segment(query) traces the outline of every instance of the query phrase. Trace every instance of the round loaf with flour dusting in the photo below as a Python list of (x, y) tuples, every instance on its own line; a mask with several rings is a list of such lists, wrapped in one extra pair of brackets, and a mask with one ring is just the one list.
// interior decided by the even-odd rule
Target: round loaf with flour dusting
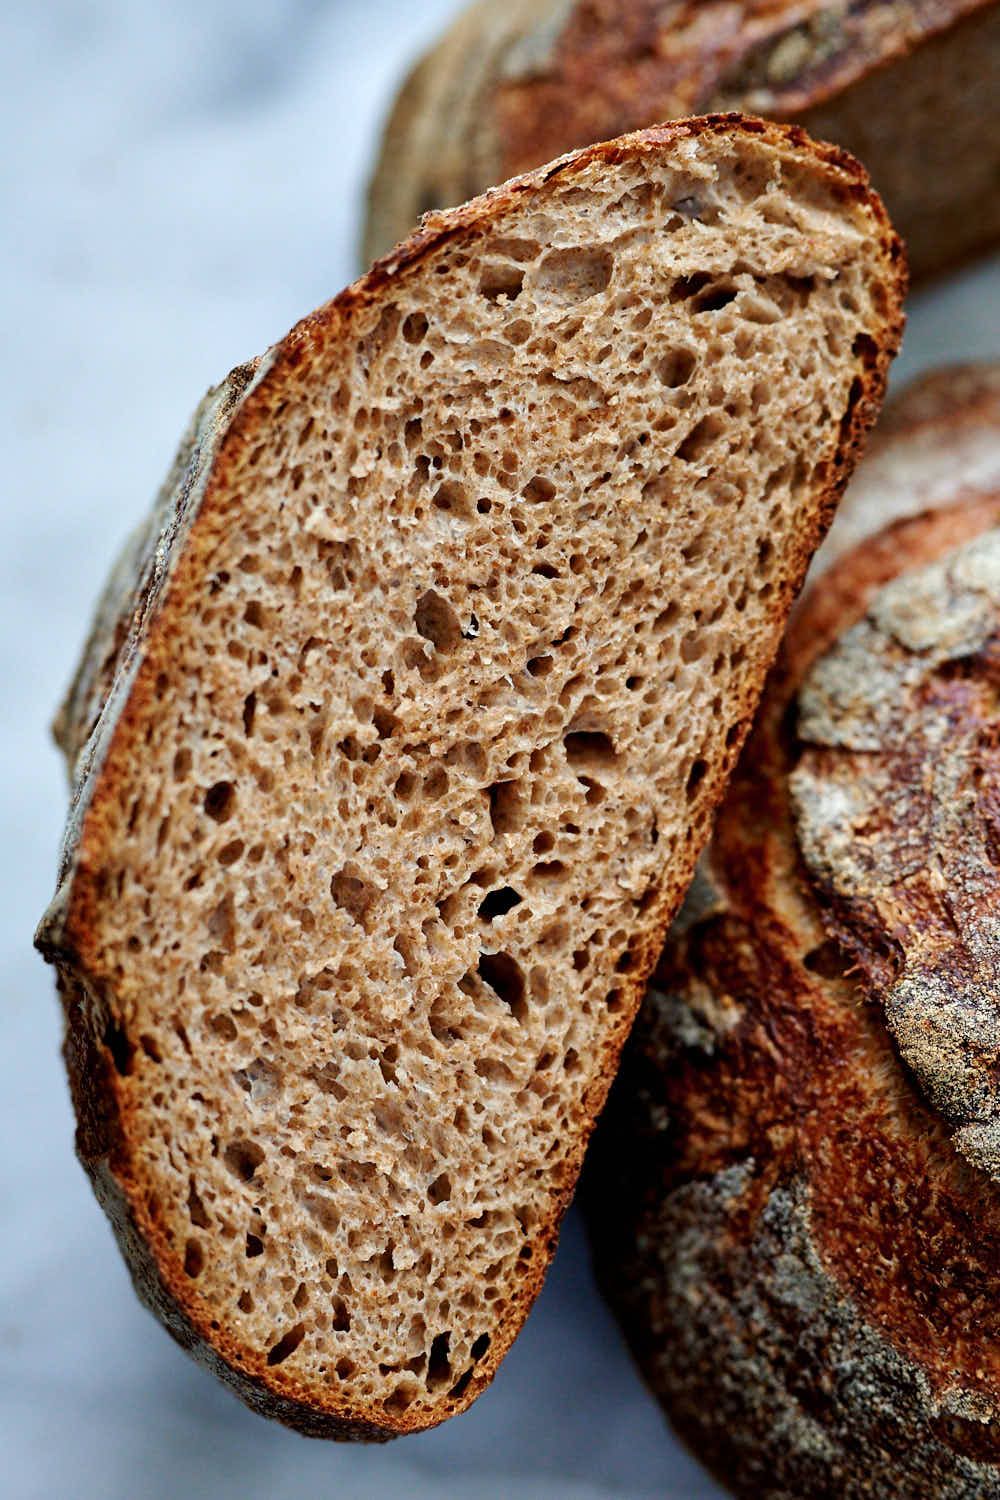
[(984, 491), (899, 522), (836, 561), (798, 613), (689, 898), (664, 949), (594, 1149), (587, 1201), (599, 1274), (645, 1376), (681, 1434), (738, 1495), (759, 1500), (983, 1500), (1000, 1495), (1000, 876), (1000, 745), (996, 705), (1000, 668), (1000, 491)]

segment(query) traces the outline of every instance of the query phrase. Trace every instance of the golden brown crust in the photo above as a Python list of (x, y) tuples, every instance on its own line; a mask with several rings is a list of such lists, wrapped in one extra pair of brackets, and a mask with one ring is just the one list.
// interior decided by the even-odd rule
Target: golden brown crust
[[(645, 1374), (683, 1435), (738, 1494), (750, 1496), (909, 1497), (918, 1493), (963, 1500), (1000, 1494), (1000, 1338), (995, 1295), (1000, 1266), (1000, 1195), (986, 1173), (966, 1164), (948, 1136), (978, 1095), (966, 1086), (963, 1107), (928, 1083), (927, 1102), (899, 1061), (876, 1006), (872, 972), (897, 943), (909, 953), (913, 932), (874, 903), (846, 922), (824, 889), (868, 843), (865, 828), (833, 841), (821, 796), (794, 781), (820, 717), (814, 701), (798, 736), (792, 708), (804, 680), (818, 696), (832, 641), (858, 648), (866, 625), (904, 608), (911, 577), (935, 586), (938, 618), (970, 619), (961, 578), (975, 591), (997, 560), (1000, 495), (900, 522), (877, 545), (846, 556), (802, 608), (719, 817), (700, 886), (666, 946), (595, 1146), (587, 1196), (599, 1273)], [(985, 767), (979, 812), (944, 798), (953, 855), (991, 884), (991, 860), (977, 839), (991, 820), (995, 768)], [(934, 758), (929, 726), (953, 722), (952, 684), (921, 661), (912, 670), (927, 685), (926, 720), (911, 749), (927, 771)], [(911, 805), (917, 784), (909, 777), (878, 804), (878, 825), (911, 832), (922, 849), (935, 837)], [(930, 923), (918, 962), (934, 973), (934, 949), (947, 967), (953, 935)], [(816, 895), (800, 851), (804, 825), (808, 853), (824, 878)], [(853, 750), (853, 775), (869, 776), (869, 749)], [(880, 660), (877, 653), (853, 662), (854, 684)], [(975, 597), (996, 628), (1000, 610)], [(849, 798), (846, 748), (840, 783)], [(900, 586), (881, 589), (889, 567)]]
[[(812, 551), (828, 521), (882, 397), (888, 363), (900, 337), (905, 276), (901, 248), (860, 166), (836, 148), (816, 146), (801, 132), (735, 115), (679, 122), (567, 157), (449, 214), (437, 215), (360, 281), (301, 323), (268, 355), (238, 400), (214, 443), (195, 509), (162, 564), (160, 585), (137, 615), (127, 650), (118, 653), (116, 682), (99, 673), (109, 704), (93, 737), (66, 853), (63, 890), (42, 927), (39, 946), (59, 965), (68, 1019), (67, 1057), (80, 1119), (79, 1152), (111, 1216), (143, 1297), (185, 1345), (225, 1378), (251, 1405), (310, 1434), (337, 1437), (389, 1437), (426, 1423), (405, 1411), (378, 1422), (334, 1396), (322, 1404), (282, 1366), (269, 1367), (261, 1354), (241, 1348), (208, 1312), (182, 1274), (161, 1229), (157, 1207), (133, 1162), (128, 1094), (121, 1083), (128, 1070), (128, 1027), (113, 1007), (114, 976), (103, 973), (97, 935), (102, 901), (101, 878), (121, 776), (155, 715), (158, 675), (170, 652), (174, 620), (185, 611), (220, 524), (213, 505), (229, 474), (319, 349), (346, 337), (354, 319), (439, 249), (461, 236), (473, 237), (517, 200), (591, 166), (654, 154), (707, 133), (746, 133), (822, 167), (875, 224), (882, 255), (884, 328), (858, 352), (859, 370), (840, 429), (839, 448), (814, 499), (815, 519), (775, 587), (774, 616), (777, 628), (799, 586)], [(703, 818), (692, 830), (686, 855), (650, 908), (632, 949), (631, 971), (621, 976), (619, 1014), (584, 1110), (579, 1139), (551, 1218), (536, 1231), (533, 1255), (513, 1305), (474, 1378), (440, 1416), (462, 1409), (488, 1383), (540, 1287), (594, 1118), (601, 1106), (646, 978), (706, 830), (708, 811), (722, 793), (726, 766), (717, 765), (706, 776)], [(738, 706), (743, 723), (731, 749), (734, 757), (755, 705), (749, 700)], [(81, 731), (69, 730), (66, 741), (74, 746)]]
[[(417, 67), (396, 103), (373, 180), (364, 248), (366, 261), (403, 234), (420, 213), (460, 199), (569, 149), (678, 116), (735, 109), (804, 124), (815, 135), (837, 141), (867, 160), (904, 239), (914, 239), (913, 274), (920, 278), (993, 242), (999, 229), (981, 210), (978, 178), (956, 200), (957, 172), (927, 174), (927, 145), (908, 150), (904, 139), (883, 152), (868, 130), (890, 137), (882, 73), (948, 40), (995, 9), (993, 0), (869, 0), (851, 6), (826, 0), (716, 0), (695, 4), (683, 0), (516, 0), (479, 0)], [(973, 101), (961, 75), (965, 64), (947, 52), (930, 64), (930, 75), (956, 73), (955, 96), (946, 101), (948, 128), (933, 126), (944, 141), (967, 106), (982, 136), (989, 99)], [(906, 127), (912, 137), (926, 104), (917, 97)], [(989, 59), (990, 43), (980, 40), (970, 51)], [(922, 169), (924, 205), (914, 191)], [(922, 76), (915, 95), (926, 94), (930, 82)], [(972, 215), (979, 224), (958, 223)], [(899, 78), (890, 92), (898, 99)]]

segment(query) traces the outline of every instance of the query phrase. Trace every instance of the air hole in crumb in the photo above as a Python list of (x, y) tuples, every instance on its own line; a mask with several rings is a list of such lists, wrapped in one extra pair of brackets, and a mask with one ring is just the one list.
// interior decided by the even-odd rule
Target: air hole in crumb
[(508, 236), (491, 241), (491, 250), (494, 255), (524, 263), (534, 261), (540, 253), (541, 247), (538, 241), (523, 237)]
[(449, 784), (448, 774), (442, 765), (434, 765), (424, 778), (423, 787), (424, 796), (429, 800), (437, 800), (447, 792)]
[(681, 554), (685, 562), (692, 563), (701, 560), (707, 553), (711, 545), (711, 538), (707, 527), (690, 540), (682, 549)]
[(687, 798), (693, 800), (707, 771), (707, 762), (702, 758), (696, 758), (692, 764), (688, 776), (685, 789)]
[(538, 290), (549, 295), (554, 300), (568, 304), (588, 299), (605, 290), (611, 279), (614, 263), (611, 252), (602, 248), (578, 247), (548, 251), (537, 270), (535, 280)]
[(503, 887), (488, 894), (478, 908), (478, 914), (480, 918), (491, 922), (495, 919), (504, 915), (522, 902), (522, 897), (512, 887)]
[(483, 267), (480, 275), (479, 286), (480, 293), (490, 302), (497, 302), (502, 295), (510, 302), (514, 301), (522, 290), (524, 279), (524, 271), (515, 266), (497, 262), (487, 262)]
[(402, 325), (402, 336), (408, 344), (415, 345), (422, 342), (428, 330), (428, 321), (425, 315), (419, 311), (408, 314)]
[(527, 1014), (525, 998), (525, 981), (523, 971), (515, 959), (507, 953), (482, 953), (478, 966), (479, 976), (508, 1007), (517, 1021), (523, 1022)]
[(204, 809), (208, 816), (217, 822), (225, 822), (231, 817), (234, 810), (235, 800), (235, 789), (232, 783), (227, 781), (219, 781), (209, 788), (204, 797)]
[(520, 783), (516, 781), (505, 781), (494, 784), (486, 790), (489, 801), (491, 823), (495, 834), (501, 836), (514, 832), (521, 827), (523, 820), (523, 801)]
[(682, 660), (686, 663), (691, 663), (698, 660), (704, 655), (707, 642), (698, 630), (692, 630), (683, 637), (680, 644), (680, 653)]
[(708, 287), (693, 299), (692, 309), (693, 313), (712, 312), (721, 310), (733, 302), (739, 294), (739, 288), (722, 283)]
[(676, 450), (675, 457), (685, 462), (694, 463), (703, 457), (706, 452), (724, 430), (724, 423), (712, 413), (702, 418), (691, 430)]
[(431, 1344), (429, 1355), (426, 1379), (426, 1383), (429, 1389), (433, 1389), (445, 1383), (451, 1377), (450, 1354), (450, 1344), (451, 1332), (447, 1331), (436, 1335)]
[(473, 1372), (472, 1368), (468, 1368), (459, 1378), (451, 1388), (448, 1394), (451, 1399), (456, 1400), (460, 1398), (465, 1392), (472, 1378)]
[(223, 1158), (226, 1165), (233, 1174), (244, 1182), (248, 1182), (253, 1179), (258, 1168), (264, 1159), (265, 1153), (257, 1144), (248, 1140), (242, 1139), (230, 1143), (225, 1150)]
[(204, 1255), (201, 1243), (193, 1238), (186, 1241), (184, 1260), (184, 1271), (191, 1279), (199, 1276), (204, 1266)]
[(491, 1341), (489, 1334), (483, 1333), (475, 1339), (471, 1346), (470, 1353), (473, 1360), (477, 1362), (483, 1357), (489, 1348)]
[(612, 766), (618, 761), (612, 740), (607, 733), (592, 731), (572, 731), (563, 738), (567, 760), (572, 768), (591, 768)]
[(337, 906), (348, 913), (356, 923), (363, 925), (375, 901), (375, 893), (354, 867), (347, 864), (331, 878), (330, 887), (331, 895)]
[(442, 1173), (428, 1186), (428, 1198), (431, 1204), (436, 1206), (451, 1199), (452, 1187), (450, 1179), (447, 1173)]
[(401, 1382), (383, 1402), (384, 1409), (389, 1412), (397, 1412), (401, 1413), (407, 1410), (417, 1398), (418, 1390), (412, 1382)]
[(256, 695), (253, 691), (245, 697), (242, 717), (245, 736), (251, 737), (253, 733), (256, 709)]
[(351, 1315), (343, 1298), (335, 1295), (332, 1300), (332, 1316), (331, 1329), (336, 1332), (348, 1332), (351, 1327)]
[(162, 1054), (156, 1039), (145, 1033), (140, 1036), (140, 1044), (147, 1057), (153, 1062), (158, 1064), (162, 1062)]
[(437, 510), (458, 515), (467, 516), (470, 512), (468, 493), (465, 486), (455, 481), (448, 480), (440, 485), (434, 495), (433, 504)]
[(696, 357), (689, 349), (681, 348), (671, 352), (660, 361), (657, 372), (663, 385), (671, 389), (681, 387), (688, 382), (696, 366)]
[(294, 1353), (302, 1342), (306, 1331), (304, 1323), (299, 1323), (287, 1332), (269, 1351), (267, 1357), (267, 1365), (272, 1366), (281, 1363)]
[(461, 627), (456, 614), (447, 600), (432, 590), (428, 590), (418, 600), (415, 612), (415, 627), (421, 636), (432, 643), (437, 651), (447, 653), (455, 649), (462, 636)]
[(190, 1219), (194, 1226), (200, 1228), (210, 1228), (210, 1221), (206, 1208), (199, 1194), (193, 1176), (189, 1180), (189, 1192), (187, 1200), (187, 1206)]
[(262, 1239), (251, 1232), (247, 1232), (245, 1246), (245, 1254), (247, 1258), (256, 1258), (263, 1254), (264, 1250), (264, 1244)]
[(549, 501), (556, 495), (556, 487), (552, 482), (541, 476), (536, 475), (523, 487), (521, 494), (528, 501), (534, 503), (544, 503)]
[(206, 924), (207, 931), (212, 940), (225, 952), (232, 952), (235, 942), (236, 918), (234, 897), (231, 890), (218, 902), (209, 915)]
[(533, 677), (542, 677), (547, 676), (553, 665), (553, 658), (549, 655), (544, 655), (529, 659), (526, 665), (528, 673)]

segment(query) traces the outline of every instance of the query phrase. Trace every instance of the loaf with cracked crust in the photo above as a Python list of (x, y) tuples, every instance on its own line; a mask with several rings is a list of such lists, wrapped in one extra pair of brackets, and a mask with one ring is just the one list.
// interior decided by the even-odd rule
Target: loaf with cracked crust
[(835, 141), (864, 161), (908, 247), (913, 276), (925, 277), (996, 244), (1000, 234), (1000, 9), (995, 0), (679, 0), (481, 0), (462, 15), (408, 77), (390, 114), (372, 183), (363, 250), (366, 262), (406, 233), (423, 212), (453, 203), (561, 152), (670, 118), (719, 109), (739, 109), (803, 124), (815, 137)]
[[(900, 248), (858, 164), (796, 131), (734, 116), (679, 123), (584, 151), (440, 218), (207, 399), (149, 527), (112, 583), (58, 729), (77, 781), (59, 892), (39, 935), (60, 976), (80, 1152), (147, 1301), (177, 1337), (257, 1408), (314, 1435), (380, 1439), (431, 1425), (467, 1406), (489, 1381), (539, 1289), (590, 1131), (664, 932), (687, 884), (797, 589), (877, 406), (902, 319)], [(673, 205), (697, 190), (707, 214), (696, 228)]]
[[(1000, 984), (1000, 814), (996, 698), (1000, 669), (1000, 486), (986, 483), (985, 443), (934, 508), (899, 520), (836, 559), (799, 608), (691, 891), (661, 956), (593, 1148), (584, 1189), (598, 1275), (644, 1374), (681, 1436), (737, 1495), (758, 1500), (986, 1500), (1000, 1495)], [(960, 445), (979, 421), (953, 397), (962, 390), (980, 413), (997, 389), (994, 369), (933, 376), (902, 399), (877, 448), (883, 492), (861, 472), (854, 526), (902, 504), (908, 434), (928, 439), (949, 404)]]

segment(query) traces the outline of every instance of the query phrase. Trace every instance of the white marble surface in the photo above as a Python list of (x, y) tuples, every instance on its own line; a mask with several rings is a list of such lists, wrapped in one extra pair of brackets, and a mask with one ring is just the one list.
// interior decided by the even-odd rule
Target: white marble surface
[[(373, 1451), (310, 1443), (254, 1417), (184, 1357), (135, 1302), (109, 1231), (72, 1156), (70, 1114), (58, 1056), (59, 1024), (50, 977), (29, 947), (33, 926), (49, 895), (65, 800), (62, 773), (45, 731), (110, 554), (156, 488), (185, 419), (204, 387), (244, 356), (261, 349), (354, 274), (360, 195), (379, 119), (403, 65), (452, 8), (451, 0), (39, 0), (4, 7), (0, 27), (0, 299), (5, 357), (0, 368), (0, 517), (0, 657), (8, 692), (0, 723), (0, 951), (3, 974), (0, 1123), (0, 1488), (14, 1500), (236, 1500), (458, 1496), (471, 1500), (706, 1497), (719, 1493), (668, 1435), (593, 1292), (579, 1226), (573, 1217), (540, 1304), (490, 1392), (467, 1415), (433, 1433)], [(972, 271), (914, 302), (900, 374), (945, 359), (1000, 352), (997, 266)]]

